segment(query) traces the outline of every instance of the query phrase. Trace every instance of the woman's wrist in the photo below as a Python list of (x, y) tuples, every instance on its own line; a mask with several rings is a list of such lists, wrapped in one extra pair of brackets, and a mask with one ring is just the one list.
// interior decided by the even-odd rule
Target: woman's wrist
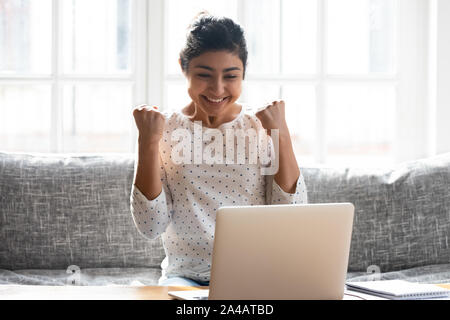
[(292, 143), (290, 134), (289, 130), (287, 126), (282, 126), (279, 130), (278, 134), (279, 144), (285, 146), (283, 147), (287, 147), (287, 146), (292, 148)]
[(159, 144), (160, 140), (153, 140), (140, 137), (138, 137), (138, 144), (139, 152), (148, 151), (152, 152), (160, 150), (159, 149)]

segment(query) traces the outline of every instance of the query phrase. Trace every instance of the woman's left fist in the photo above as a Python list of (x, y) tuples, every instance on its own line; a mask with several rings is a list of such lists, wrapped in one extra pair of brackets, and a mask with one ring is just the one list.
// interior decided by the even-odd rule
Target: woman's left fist
[(282, 100), (278, 101), (271, 102), (273, 104), (268, 104), (263, 110), (256, 112), (255, 116), (261, 121), (263, 128), (267, 130), (269, 135), (271, 129), (279, 129), (279, 135), (285, 134), (289, 134), (288, 129), (285, 118), (285, 102)]

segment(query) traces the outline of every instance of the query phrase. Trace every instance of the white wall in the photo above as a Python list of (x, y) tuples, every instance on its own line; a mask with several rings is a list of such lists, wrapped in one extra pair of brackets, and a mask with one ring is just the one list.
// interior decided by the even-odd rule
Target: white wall
[(430, 83), (429, 91), (430, 105), (430, 127), (432, 130), (430, 133), (430, 154), (437, 154), (450, 152), (450, 40), (450, 1), (446, 0), (430, 0), (430, 75), (429, 79)]
[(398, 54), (398, 104), (396, 115), (395, 163), (416, 159), (425, 158), (431, 154), (428, 146), (428, 141), (432, 140), (430, 128), (434, 126), (428, 118), (429, 111), (426, 91), (431, 89), (428, 85), (427, 69), (428, 65), (428, 40), (431, 35), (429, 28), (429, 0), (398, 0), (398, 32), (396, 39)]

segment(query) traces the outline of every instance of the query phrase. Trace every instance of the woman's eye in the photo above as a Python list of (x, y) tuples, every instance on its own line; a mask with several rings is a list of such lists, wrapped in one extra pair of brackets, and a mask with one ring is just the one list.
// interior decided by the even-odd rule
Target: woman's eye
[[(203, 78), (211, 78), (211, 75), (207, 74), (197, 74), (198, 77)], [(238, 77), (239, 76), (233, 75), (227, 75), (223, 77), (226, 79), (234, 79)]]

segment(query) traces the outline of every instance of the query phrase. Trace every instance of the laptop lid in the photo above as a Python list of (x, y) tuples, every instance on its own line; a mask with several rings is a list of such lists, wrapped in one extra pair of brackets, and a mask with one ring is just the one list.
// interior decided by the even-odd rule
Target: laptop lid
[(217, 210), (211, 273), (209, 299), (342, 299), (345, 285), (353, 223), (354, 207), (351, 203), (331, 203), (327, 204), (312, 204), (222, 207)]

